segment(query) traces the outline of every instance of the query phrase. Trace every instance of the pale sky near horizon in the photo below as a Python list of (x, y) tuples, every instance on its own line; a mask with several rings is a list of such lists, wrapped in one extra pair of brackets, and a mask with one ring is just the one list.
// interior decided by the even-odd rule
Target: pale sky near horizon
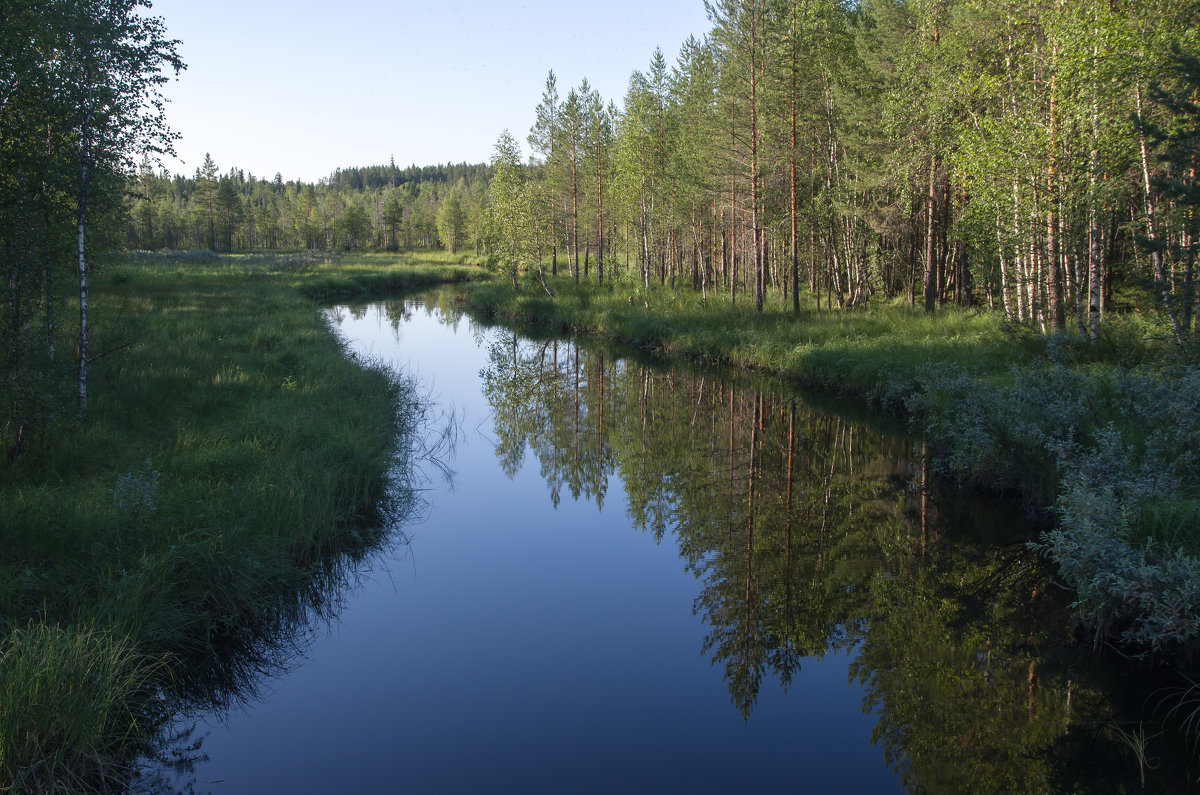
[(180, 159), (163, 161), (173, 173), (193, 174), (208, 151), (223, 174), (233, 166), (263, 178), (280, 172), (285, 180), (317, 181), (339, 168), (385, 164), (393, 157), (398, 166), (488, 161), (499, 133), (508, 128), (529, 154), (526, 138), (549, 71), (555, 72), (561, 97), (586, 77), (604, 98), (620, 105), (633, 70), (646, 70), (656, 45), (671, 65), (689, 34), (699, 39), (710, 29), (702, 0), (613, 0), (585, 2), (475, 0), (433, 3), (377, 0), (293, 0), (154, 0), (151, 13), (165, 18), (169, 38), (180, 39), (179, 53), (189, 68), (165, 86), (168, 122), (183, 137), (175, 145)]

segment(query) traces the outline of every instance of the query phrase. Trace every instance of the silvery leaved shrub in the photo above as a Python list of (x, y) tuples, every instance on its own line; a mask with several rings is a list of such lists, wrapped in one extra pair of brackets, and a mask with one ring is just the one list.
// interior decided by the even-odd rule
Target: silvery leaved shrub
[(115, 506), (122, 514), (134, 521), (153, 515), (157, 508), (156, 502), (159, 484), (159, 473), (152, 468), (151, 462), (148, 458), (139, 471), (127, 473), (119, 477), (114, 488), (110, 490)]

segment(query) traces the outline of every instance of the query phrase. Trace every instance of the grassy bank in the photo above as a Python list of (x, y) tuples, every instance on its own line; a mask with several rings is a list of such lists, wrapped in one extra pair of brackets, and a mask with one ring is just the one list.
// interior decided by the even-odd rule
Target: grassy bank
[(1098, 343), (1069, 332), (1048, 337), (1005, 324), (1000, 313), (946, 307), (932, 316), (903, 304), (877, 304), (847, 312), (822, 310), (809, 301), (797, 314), (774, 299), (760, 315), (746, 296), (733, 305), (725, 295), (704, 300), (689, 290), (653, 289), (647, 293), (631, 285), (580, 286), (562, 278), (553, 282), (554, 299), (532, 283), (516, 291), (500, 279), (470, 288), (471, 302), (480, 315), (519, 326), (549, 328), (610, 338), (664, 355), (761, 371), (826, 391), (855, 398), (907, 417), (937, 453), (940, 470), (964, 484), (1019, 493), (1047, 529), (1034, 543), (1057, 565), (1061, 580), (1075, 590), (1084, 626), (1096, 642), (1113, 642), (1132, 654), (1190, 658), (1200, 643), (1200, 423), (1193, 408), (1200, 402), (1199, 352), (1170, 345), (1166, 327), (1151, 314), (1110, 318)]
[(424, 408), (413, 386), (381, 367), (348, 359), (311, 298), (417, 286), (475, 275), (475, 271), (371, 256), (327, 261), (302, 255), (232, 258), (200, 254), (133, 257), (96, 275), (92, 291), (94, 324), (89, 417), (84, 425), (74, 421), (66, 395), (59, 415), (30, 440), (24, 453), (0, 469), (0, 618), (0, 792), (104, 788), (164, 725), (164, 694), (206, 692), (219, 701), (231, 673), (262, 666), (271, 652), (272, 637), (330, 598), (320, 587), (336, 580), (344, 561), (387, 539), (380, 529), (405, 515), (404, 491), (395, 488)]

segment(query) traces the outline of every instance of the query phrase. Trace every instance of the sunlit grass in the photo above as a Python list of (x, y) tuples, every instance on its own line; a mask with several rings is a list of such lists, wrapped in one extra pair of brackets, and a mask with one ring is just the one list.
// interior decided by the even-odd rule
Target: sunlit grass
[(654, 286), (648, 291), (620, 284), (598, 288), (561, 277), (553, 282), (555, 300), (529, 286), (514, 294), (510, 284), (498, 280), (469, 288), (472, 300), (482, 311), (508, 321), (564, 329), (608, 337), (669, 356), (759, 370), (833, 390), (883, 399), (898, 379), (910, 378), (920, 366), (932, 362), (966, 362), (981, 374), (999, 374), (1016, 361), (1039, 353), (1040, 341), (1006, 333), (996, 313), (946, 308), (933, 317), (907, 306), (877, 304), (851, 311), (819, 309), (808, 295), (797, 313), (774, 297), (760, 314), (754, 310), (752, 299), (740, 295), (735, 303), (726, 295), (710, 293), (706, 300), (692, 290)]
[(32, 622), (28, 627), (11, 630), (0, 649), (0, 788), (7, 792), (58, 792), (104, 790), (122, 785), (114, 776), (132, 762), (132, 757), (160, 727), (163, 717), (143, 691), (161, 665), (143, 659), (128, 641), (89, 628), (63, 628)]

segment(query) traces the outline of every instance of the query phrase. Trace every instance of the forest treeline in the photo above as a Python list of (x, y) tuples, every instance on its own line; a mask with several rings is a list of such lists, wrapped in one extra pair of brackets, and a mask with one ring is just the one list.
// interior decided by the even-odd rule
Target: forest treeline
[(806, 292), (827, 306), (852, 307), (874, 296), (906, 299), (931, 311), (944, 302), (987, 305), (1046, 333), (1074, 325), (1094, 337), (1104, 312), (1152, 302), (1165, 313), (1177, 338), (1197, 327), (1195, 158), (1200, 80), (1200, 13), (1192, 0), (1099, 1), (867, 0), (719, 0), (707, 4), (712, 30), (684, 43), (673, 65), (657, 50), (644, 70), (634, 72), (619, 105), (584, 82), (561, 92), (551, 71), (528, 138), (529, 159), (512, 134), (501, 135), (490, 169), (468, 165), (400, 170), (392, 166), (340, 171), (315, 185), (247, 178), (235, 169), (221, 176), (210, 160), (190, 179), (143, 171), (133, 193), (127, 240), (133, 246), (213, 249), (474, 247), (512, 269), (536, 263), (583, 278), (683, 284), (751, 301), (780, 300), (797, 307)]
[[(942, 302), (984, 303), (1045, 332), (1075, 325), (1095, 336), (1103, 312), (1146, 293), (1166, 312), (1178, 337), (1200, 320), (1195, 308), (1195, 167), (1200, 65), (1196, 58), (1198, 6), (1191, 2), (983, 2), (979, 0), (862, 0), (715, 0), (707, 4), (712, 30), (684, 44), (673, 66), (656, 50), (646, 70), (633, 73), (620, 111), (584, 83), (561, 95), (551, 72), (528, 140), (534, 157), (517, 189), (528, 194), (525, 257), (566, 257), (571, 271), (603, 280), (608, 262), (616, 275), (643, 283), (689, 281), (698, 289), (742, 293), (758, 307), (773, 293), (797, 308), (804, 291), (832, 306), (853, 306), (874, 295), (905, 298), (932, 311)], [(497, 145), (494, 166), (513, 162), (513, 139), (505, 134)]]
[(236, 167), (222, 173), (209, 155), (190, 177), (154, 169), (148, 158), (141, 165), (130, 192), (125, 243), (133, 249), (206, 249), (219, 252), (314, 250), (401, 251), (445, 247), (454, 251), (479, 238), (471, 222), (479, 217), (489, 178), (486, 164), (452, 164), (401, 168), (394, 165), (340, 169), (319, 182), (285, 181), (278, 172), (273, 178), (259, 178)]

